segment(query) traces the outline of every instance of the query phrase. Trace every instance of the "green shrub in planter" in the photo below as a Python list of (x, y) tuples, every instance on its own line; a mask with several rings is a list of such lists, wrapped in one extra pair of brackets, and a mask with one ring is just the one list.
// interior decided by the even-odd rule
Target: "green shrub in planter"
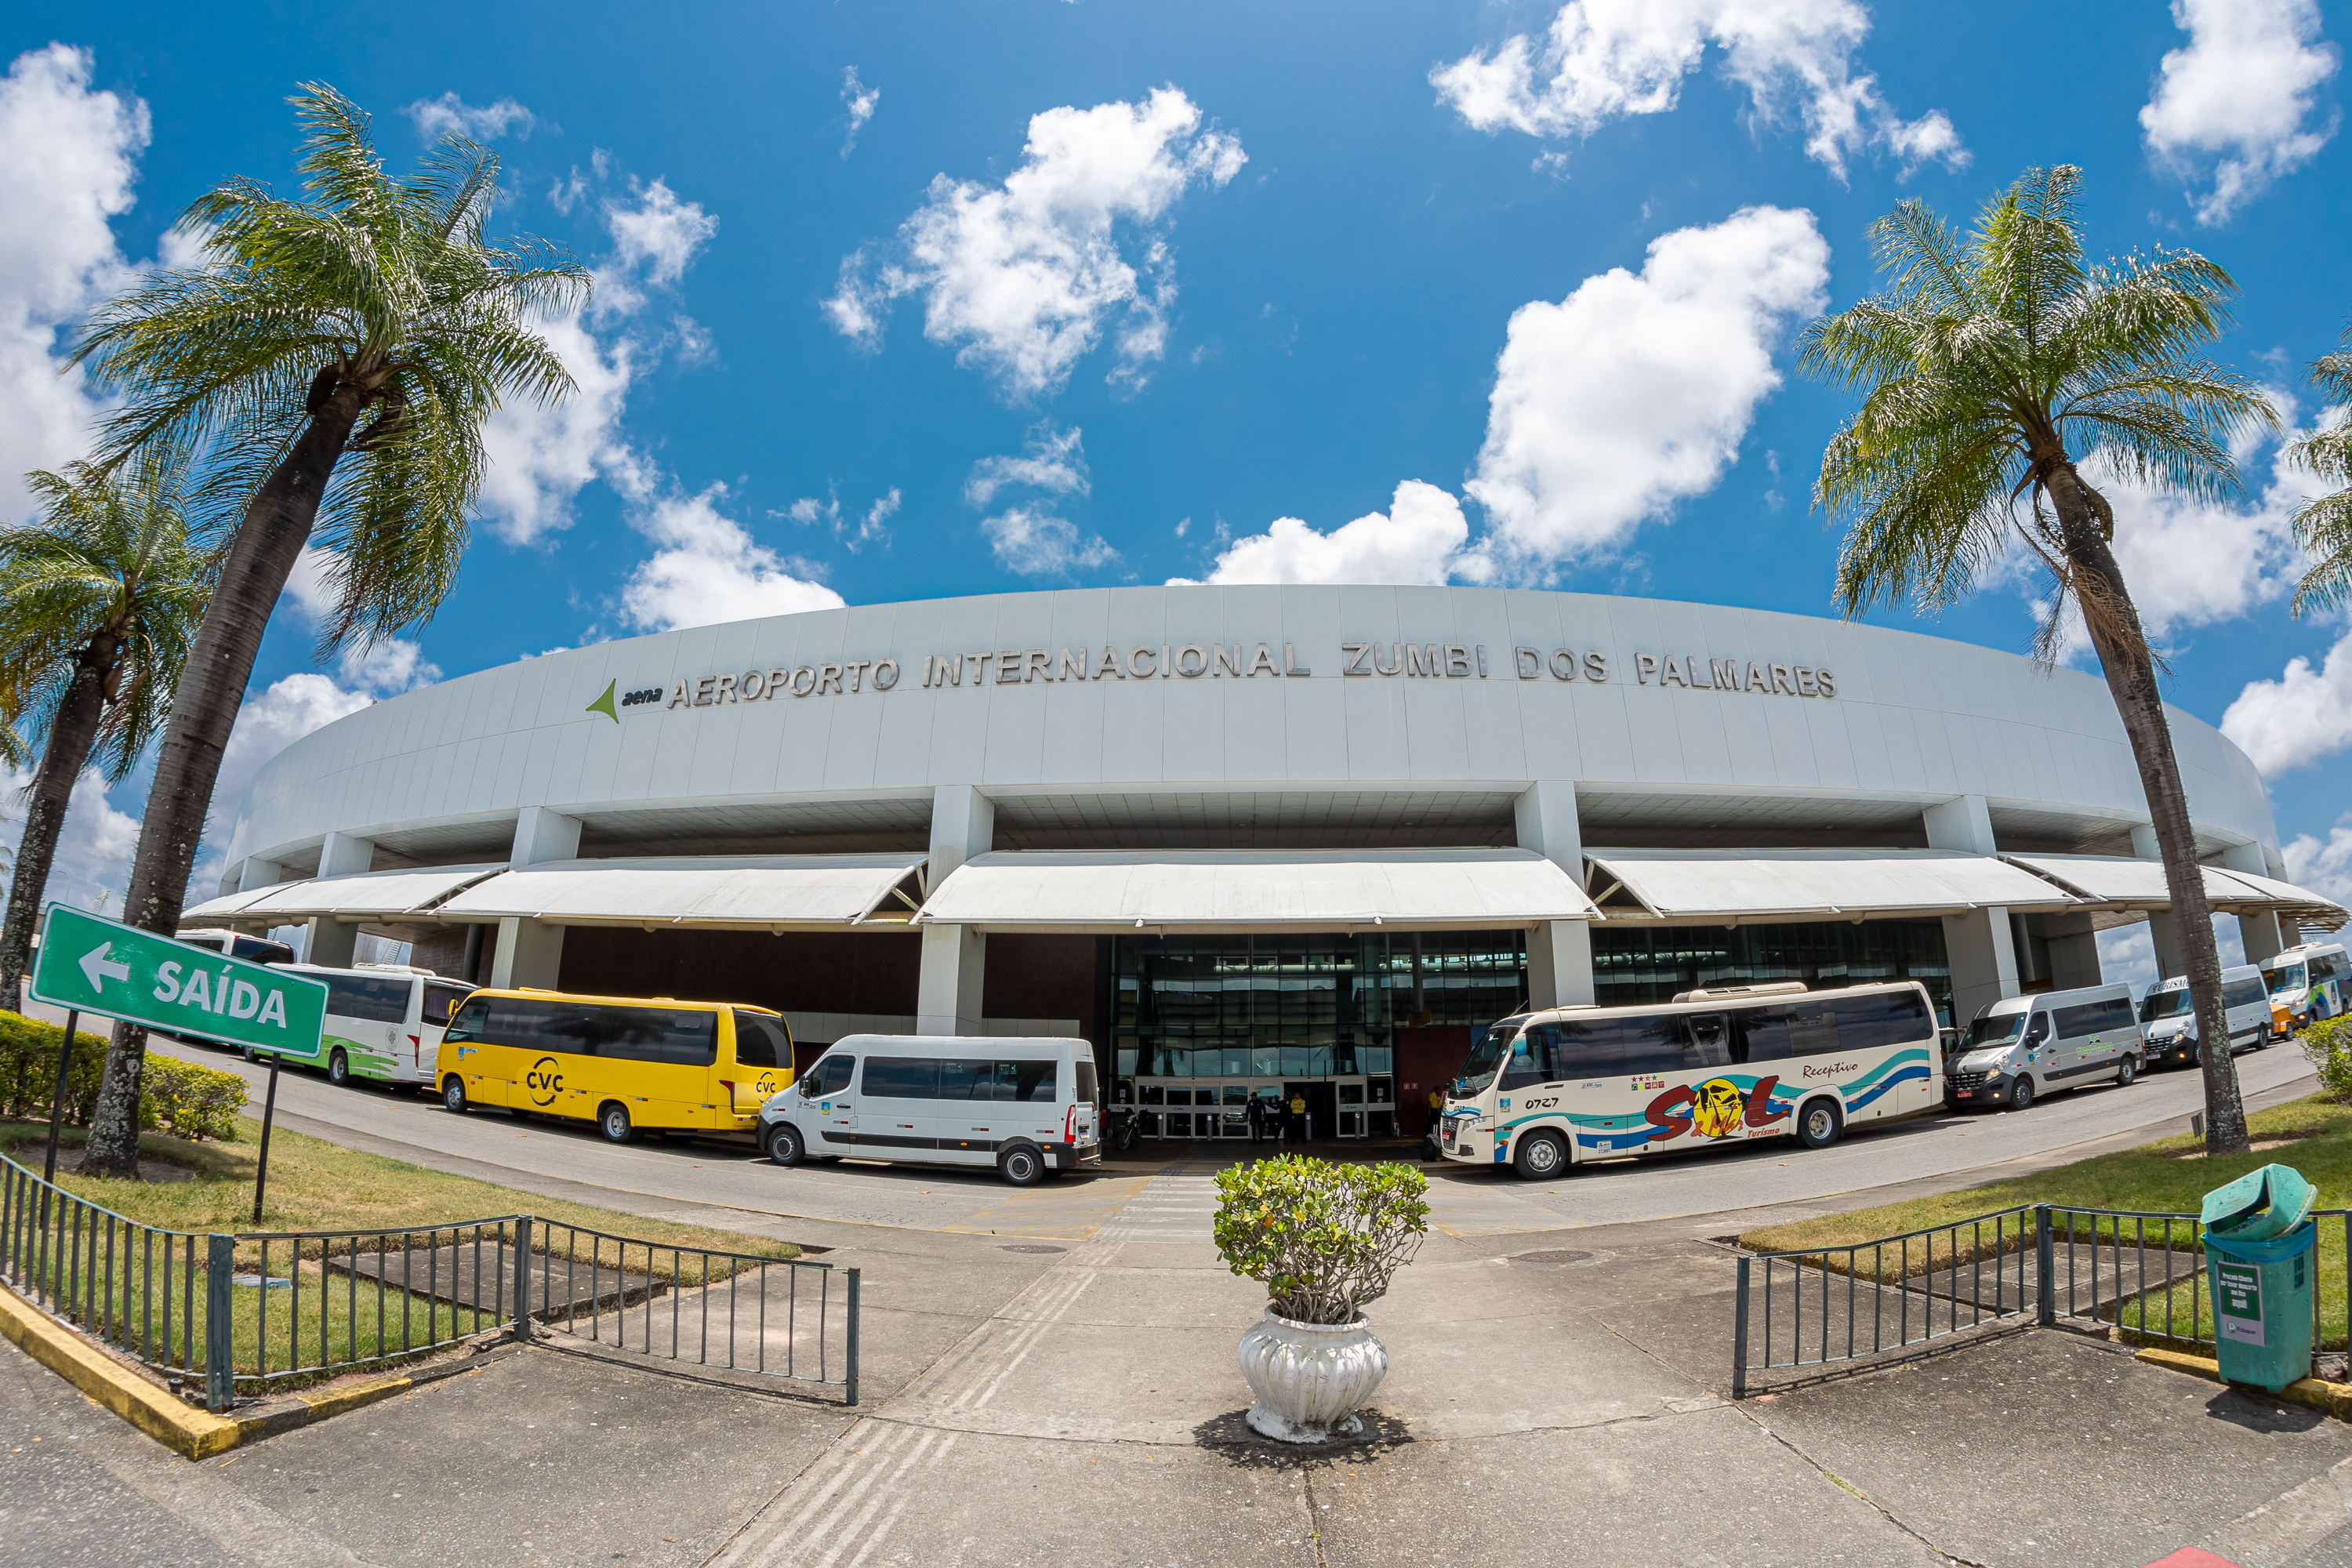
[[(144, 1130), (163, 1130), (194, 1141), (236, 1141), (237, 1116), (248, 1101), (248, 1086), (240, 1075), (150, 1053), (143, 1070), (140, 1125)], [(62, 1026), (0, 1010), (0, 1116), (27, 1120), (47, 1120), (54, 1092)], [(63, 1120), (68, 1125), (88, 1126), (94, 1111), (108, 1041), (107, 1037), (77, 1030), (77, 1044), (68, 1076)]]
[(1428, 1229), (1427, 1180), (1421, 1171), (1402, 1163), (1340, 1164), (1309, 1157), (1284, 1156), (1233, 1166), (1216, 1176), (1220, 1200), (1213, 1228), (1215, 1243), (1233, 1273), (1265, 1283), (1274, 1313), (1303, 1324), (1340, 1325), (1355, 1322), (1363, 1306), (1384, 1294), (1396, 1269), (1411, 1259)]
[(2310, 1026), (2300, 1037), (2303, 1049), (2316, 1069), (2323, 1097), (2334, 1102), (2352, 1101), (2352, 1016), (2328, 1019)]

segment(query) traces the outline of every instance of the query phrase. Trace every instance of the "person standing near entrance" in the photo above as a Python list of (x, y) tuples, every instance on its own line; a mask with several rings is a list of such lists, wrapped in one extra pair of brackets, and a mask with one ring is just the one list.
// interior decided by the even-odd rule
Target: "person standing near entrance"
[(1295, 1092), (1288, 1103), (1289, 1119), (1292, 1137), (1303, 1143), (1310, 1134), (1307, 1123), (1307, 1102), (1301, 1093)]
[(1254, 1146), (1262, 1142), (1265, 1134), (1267, 1117), (1267, 1109), (1262, 1097), (1253, 1094), (1249, 1100), (1245, 1113), (1251, 1142)]

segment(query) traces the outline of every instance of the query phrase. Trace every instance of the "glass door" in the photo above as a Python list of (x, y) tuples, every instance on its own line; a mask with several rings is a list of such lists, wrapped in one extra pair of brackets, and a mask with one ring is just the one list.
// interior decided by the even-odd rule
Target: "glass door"
[(1344, 1139), (1360, 1139), (1367, 1136), (1367, 1079), (1361, 1077), (1343, 1078), (1336, 1079), (1336, 1136)]

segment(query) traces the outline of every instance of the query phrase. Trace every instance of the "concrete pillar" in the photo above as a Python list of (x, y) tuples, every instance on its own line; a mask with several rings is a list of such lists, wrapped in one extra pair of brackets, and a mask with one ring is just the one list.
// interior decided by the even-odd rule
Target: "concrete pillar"
[(363, 874), (371, 869), (374, 846), (372, 841), (339, 832), (329, 832), (322, 842), (320, 862), (316, 875), (321, 879)]
[[(969, 926), (925, 924), (916, 1012), (918, 1033), (929, 1035), (969, 1035), (981, 1033), (986, 944), (984, 933)], [(972, 785), (940, 785), (935, 791), (926, 886), (934, 889), (973, 856), (988, 852), (993, 845), (993, 803)]]
[[(499, 920), (496, 950), (491, 959), (489, 985), (500, 988), (520, 986), (554, 990), (559, 984), (564, 928), (516, 917)], [(581, 831), (579, 820), (532, 805), (520, 810), (514, 832), (509, 864), (518, 867), (577, 858)]]
[[(2283, 921), (2273, 912), (2258, 915), (2239, 915), (2238, 919), (2247, 963), (2257, 965), (2300, 941), (2300, 930)], [(2227, 868), (2284, 881), (2284, 861), (2273, 870), (2271, 854), (2259, 842), (2233, 847), (2224, 851), (2223, 861)]]
[[(1953, 1025), (1965, 1028), (1981, 1008), (1997, 999), (2020, 994), (2021, 986), (2009, 913), (2006, 908), (1990, 908), (1969, 914), (1941, 918), (1952, 974)], [(1926, 808), (1922, 817), (1930, 847), (1988, 856), (1997, 852), (1986, 801), (1981, 795), (1965, 795)]]
[[(336, 967), (349, 966), (354, 962), (357, 925), (316, 916), (306, 923), (302, 949), (303, 962)], [(329, 832), (323, 840), (316, 876), (322, 879), (364, 874), (372, 868), (373, 842), (340, 832)]]
[(224, 886), (223, 892), (254, 890), (276, 884), (283, 875), (278, 864), (249, 857), (240, 865), (233, 887)]
[[(2148, 921), (2158, 979), (2185, 975), (2186, 968), (2180, 943), (2179, 924), (2170, 911), (2150, 911)], [(2160, 861), (2163, 857), (2151, 825), (2135, 825), (2130, 831), (2133, 854), (2137, 858)]]
[[(1581, 920), (1545, 922), (1528, 931), (1528, 1004), (1533, 1008), (1591, 1004), (1596, 1000), (1590, 923)], [(1541, 781), (1522, 791), (1515, 802), (1516, 837), (1519, 847), (1538, 851), (1560, 867), (1581, 887), (1584, 872), (1575, 786), (1570, 781)]]

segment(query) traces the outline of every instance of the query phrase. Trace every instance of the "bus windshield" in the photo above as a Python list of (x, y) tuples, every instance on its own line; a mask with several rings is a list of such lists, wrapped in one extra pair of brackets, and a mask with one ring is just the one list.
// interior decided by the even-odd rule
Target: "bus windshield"
[(1457, 1097), (1474, 1096), (1484, 1090), (1494, 1079), (1505, 1052), (1525, 1021), (1524, 1016), (1507, 1018), (1493, 1024), (1477, 1037), (1462, 1068), (1455, 1088)]
[(2270, 994), (2276, 994), (2287, 991), (2302, 989), (2305, 984), (2305, 966), (2300, 962), (2266, 971)]
[(1962, 1050), (1971, 1050), (1985, 1047), (2005, 1045), (2014, 1040), (2029, 1015), (2021, 1012), (2000, 1016), (1980, 1016), (1974, 1020), (1962, 1045)]
[(2190, 993), (2185, 988), (2150, 992), (2144, 1001), (2141, 1015), (2141, 1022), (2152, 1022), (2184, 1016), (2190, 1011)]

